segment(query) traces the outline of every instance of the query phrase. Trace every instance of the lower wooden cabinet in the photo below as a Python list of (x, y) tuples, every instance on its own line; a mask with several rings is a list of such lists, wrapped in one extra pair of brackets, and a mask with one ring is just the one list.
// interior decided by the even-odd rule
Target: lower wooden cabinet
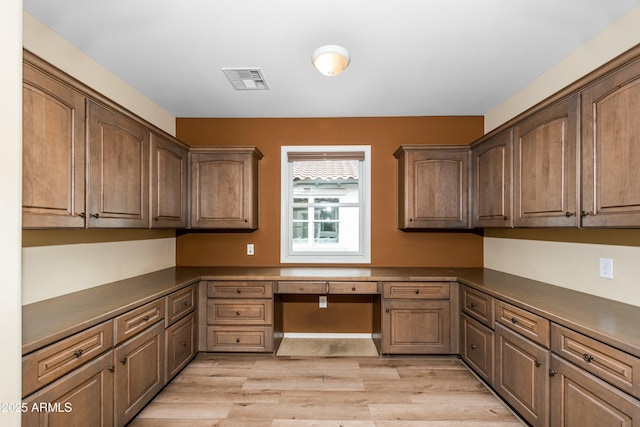
[(165, 371), (164, 366), (165, 336), (164, 321), (162, 320), (114, 349), (115, 378), (114, 391), (115, 426), (123, 426), (134, 417), (136, 413), (146, 405), (164, 386)]
[(113, 360), (113, 351), (110, 351), (86, 364), (27, 398), (23, 402), (22, 426), (28, 427), (47, 426), (84, 426), (107, 427), (113, 426), (114, 415), (113, 408), (113, 389), (114, 385)]
[(618, 390), (609, 384), (554, 355), (551, 359), (551, 367), (549, 373), (551, 377), (551, 427), (592, 427), (615, 426), (636, 426), (640, 421), (640, 401)]
[(533, 426), (547, 426), (549, 421), (548, 411), (549, 391), (549, 378), (548, 374), (550, 355), (550, 351), (497, 323), (495, 333), (495, 366), (494, 387), (500, 396), (508, 403), (529, 423)]
[(166, 356), (166, 368), (165, 383), (167, 383), (197, 354), (197, 328), (196, 313), (194, 312), (168, 327), (165, 332)]
[(488, 384), (493, 384), (494, 338), (494, 332), (490, 329), (464, 314), (461, 317), (461, 339), (460, 354), (463, 360), (473, 368), (475, 372), (485, 380)]

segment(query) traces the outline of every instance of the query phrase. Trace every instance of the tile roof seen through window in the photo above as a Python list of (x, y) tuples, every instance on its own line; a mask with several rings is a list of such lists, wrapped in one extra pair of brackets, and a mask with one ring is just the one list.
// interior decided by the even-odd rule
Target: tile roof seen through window
[(293, 172), (294, 180), (330, 180), (351, 179), (358, 180), (359, 170), (358, 160), (320, 160), (318, 161), (293, 161)]

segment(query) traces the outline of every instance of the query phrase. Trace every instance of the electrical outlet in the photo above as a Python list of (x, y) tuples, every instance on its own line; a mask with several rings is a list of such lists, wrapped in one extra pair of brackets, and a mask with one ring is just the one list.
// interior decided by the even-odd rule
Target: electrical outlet
[(319, 296), (319, 308), (327, 308), (327, 296)]
[(613, 259), (609, 258), (600, 258), (599, 261), (599, 266), (600, 278), (613, 279)]
[(247, 255), (254, 255), (254, 244), (250, 243), (248, 244), (247, 245)]

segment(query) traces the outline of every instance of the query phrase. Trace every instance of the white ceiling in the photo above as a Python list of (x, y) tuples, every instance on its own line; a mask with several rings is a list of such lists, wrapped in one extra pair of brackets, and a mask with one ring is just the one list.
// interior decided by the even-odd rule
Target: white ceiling
[[(640, 4), (640, 0), (330, 0), (317, 1), (279, 0), (24, 0), (24, 10), (40, 21), (176, 117), (342, 117), (450, 115), (483, 115)], [(310, 57), (315, 48), (325, 44), (339, 44), (351, 51), (351, 65), (338, 77), (324, 77), (311, 66)], [(220, 69), (230, 67), (261, 67), (270, 87), (269, 91), (235, 91)]]

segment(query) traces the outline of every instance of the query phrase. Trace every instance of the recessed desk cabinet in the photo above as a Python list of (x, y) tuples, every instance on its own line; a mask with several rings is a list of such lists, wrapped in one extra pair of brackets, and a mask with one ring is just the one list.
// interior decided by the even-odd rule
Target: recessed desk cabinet
[(382, 334), (381, 353), (386, 354), (448, 354), (452, 352), (451, 337), (457, 338), (457, 316), (453, 320), (451, 315), (452, 311), (457, 312), (457, 302), (452, 309), (451, 298), (457, 294), (457, 283), (451, 282), (384, 282), (382, 293)]
[(206, 351), (239, 352), (270, 352), (274, 350), (273, 305), (273, 283), (269, 281), (214, 281), (202, 282), (206, 289)]

